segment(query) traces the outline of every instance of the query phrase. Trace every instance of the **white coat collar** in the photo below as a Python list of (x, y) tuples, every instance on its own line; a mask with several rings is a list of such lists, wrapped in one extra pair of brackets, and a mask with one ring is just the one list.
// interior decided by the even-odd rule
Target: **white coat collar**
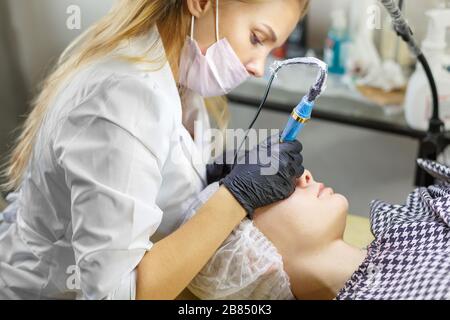
[[(183, 106), (181, 111), (180, 124), (182, 131), (181, 138), (185, 152), (197, 174), (205, 184), (206, 176), (206, 163), (210, 160), (211, 152), (211, 139), (209, 135), (211, 130), (211, 126), (208, 113), (203, 98), (195, 92), (187, 91), (183, 98)], [(128, 40), (120, 47), (118, 53), (122, 55), (135, 56), (150, 55), (149, 60), (155, 59), (159, 61), (160, 58), (166, 59), (166, 53), (164, 47), (158, 28), (154, 25), (146, 35)], [(137, 66), (147, 77), (152, 78), (148, 64), (142, 64), (138, 63)], [(171, 69), (167, 62), (165, 62), (165, 67), (173, 80), (174, 88), (176, 88), (176, 83)], [(181, 106), (181, 97), (180, 99), (180, 108)], [(193, 133), (194, 139), (191, 138)]]
[[(180, 139), (182, 140), (184, 152), (189, 159), (197, 174), (205, 184), (206, 178), (206, 163), (210, 160), (211, 152), (211, 140), (210, 136), (211, 128), (208, 113), (202, 97), (193, 92), (187, 92), (184, 101), (179, 120), (180, 127)], [(163, 63), (165, 68), (173, 80), (174, 88), (176, 88), (176, 83), (170, 68), (166, 60), (166, 53), (158, 29), (155, 25), (148, 33), (142, 36), (124, 41), (115, 51), (115, 55), (120, 56), (146, 56), (151, 60), (155, 60), (159, 63)], [(144, 77), (152, 78), (152, 66), (145, 63), (137, 63), (137, 68), (142, 71)], [(176, 90), (170, 90), (169, 94), (173, 96)], [(191, 134), (195, 135), (193, 140)], [(177, 90), (176, 94), (180, 95)], [(181, 108), (181, 97), (180, 100), (179, 98)], [(193, 123), (197, 123), (196, 127)]]

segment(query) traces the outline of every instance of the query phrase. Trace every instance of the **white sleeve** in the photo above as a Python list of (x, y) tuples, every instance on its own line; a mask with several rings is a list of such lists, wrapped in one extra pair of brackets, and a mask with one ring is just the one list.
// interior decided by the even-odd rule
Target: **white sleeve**
[(137, 272), (138, 271), (134, 270), (133, 271), (123, 278), (118, 288), (112, 292), (108, 294), (108, 296), (104, 299), (107, 300), (135, 300), (136, 298), (136, 288)]
[(168, 106), (160, 105), (165, 102), (152, 92), (148, 86), (137, 79), (129, 77), (120, 78), (103, 85), (72, 111), (66, 118), (55, 140), (54, 147), (57, 164), (62, 170), (71, 195), (72, 242), (77, 266), (80, 272), (81, 289), (84, 299), (121, 299), (134, 298), (136, 283), (135, 269), (146, 252), (152, 248), (150, 237), (157, 229), (161, 222), (163, 213), (155, 202), (162, 181), (161, 170), (168, 155), (173, 119)]

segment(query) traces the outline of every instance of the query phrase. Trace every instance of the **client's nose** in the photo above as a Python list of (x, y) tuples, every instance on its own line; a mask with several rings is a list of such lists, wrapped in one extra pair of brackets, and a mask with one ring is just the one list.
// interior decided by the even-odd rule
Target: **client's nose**
[(297, 182), (300, 187), (306, 187), (313, 183), (314, 181), (314, 179), (310, 171), (309, 170), (305, 170), (304, 174), (299, 178)]

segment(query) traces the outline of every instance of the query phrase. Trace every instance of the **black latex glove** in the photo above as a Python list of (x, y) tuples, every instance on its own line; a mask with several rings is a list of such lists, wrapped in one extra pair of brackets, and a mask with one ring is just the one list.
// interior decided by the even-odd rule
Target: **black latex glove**
[(251, 219), (255, 209), (266, 206), (287, 198), (294, 192), (296, 184), (296, 179), (302, 176), (304, 172), (303, 164), (303, 158), (301, 154), (302, 146), (299, 141), (279, 143), (280, 136), (276, 135), (271, 137), (247, 154), (246, 160), (253, 160), (257, 159), (257, 161), (239, 161), (230, 172), (221, 182), (233, 195), (244, 208)]
[(220, 157), (216, 158), (214, 162), (210, 164), (207, 164), (206, 168), (207, 176), (207, 184), (209, 185), (216, 182), (221, 180), (227, 176), (231, 171), (233, 167), (234, 158), (235, 154), (235, 150), (231, 150), (229, 151), (225, 151)]

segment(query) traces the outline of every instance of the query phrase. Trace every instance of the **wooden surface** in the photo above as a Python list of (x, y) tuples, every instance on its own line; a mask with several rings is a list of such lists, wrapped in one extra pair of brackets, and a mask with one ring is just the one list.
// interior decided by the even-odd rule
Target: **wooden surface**
[(358, 89), (365, 97), (381, 106), (390, 105), (398, 105), (403, 106), (404, 100), (405, 100), (406, 88), (402, 88), (394, 91), (386, 92), (381, 89), (365, 86), (358, 86), (357, 90)]
[(362, 248), (367, 246), (374, 239), (371, 233), (370, 228), (370, 222), (368, 218), (361, 217), (352, 215), (347, 216), (347, 224), (346, 231), (344, 235), (344, 240), (349, 243), (355, 246)]

